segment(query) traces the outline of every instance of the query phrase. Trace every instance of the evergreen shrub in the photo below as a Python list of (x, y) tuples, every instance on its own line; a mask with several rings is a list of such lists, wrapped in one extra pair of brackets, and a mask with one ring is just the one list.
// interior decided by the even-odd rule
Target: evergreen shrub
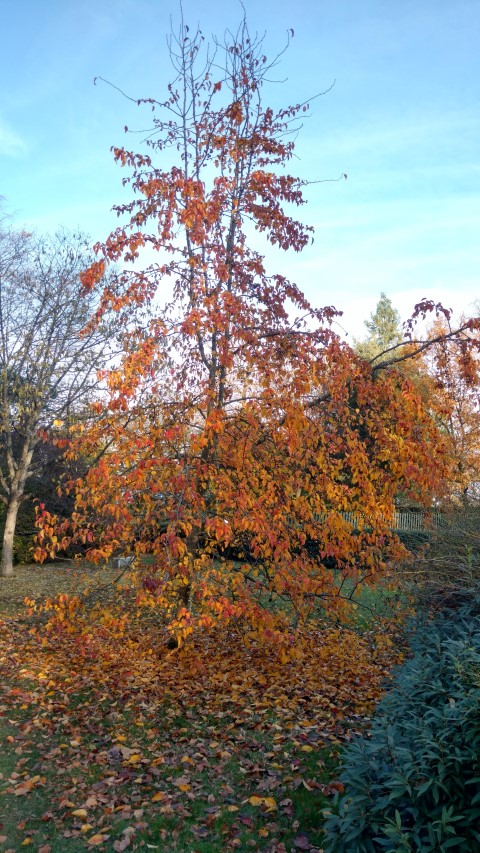
[(341, 777), (345, 791), (337, 800), (326, 821), (326, 852), (331, 853), (400, 853), (410, 851), (445, 853), (480, 851), (480, 596), (478, 590), (472, 592), (470, 600), (458, 610), (445, 610), (430, 624), (417, 624), (411, 645), (413, 655), (397, 672), (391, 689), (379, 705), (369, 734), (358, 738), (347, 747)]

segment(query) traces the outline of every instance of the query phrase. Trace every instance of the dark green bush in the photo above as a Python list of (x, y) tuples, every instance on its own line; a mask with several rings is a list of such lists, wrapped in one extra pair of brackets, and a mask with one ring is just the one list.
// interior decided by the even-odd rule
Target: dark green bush
[(33, 536), (15, 535), (13, 543), (13, 559), (15, 565), (23, 564), (24, 565), (32, 562), (33, 558), (34, 543), (33, 542)]
[(326, 822), (326, 850), (330, 853), (371, 853), (377, 851), (400, 853), (409, 851), (463, 853), (480, 850), (480, 639), (479, 594), (473, 592), (471, 601), (457, 611), (447, 610), (436, 618), (434, 624), (417, 626), (412, 645), (413, 655), (397, 673), (393, 687), (378, 707), (370, 734), (354, 741), (346, 750), (341, 778), (346, 792), (337, 801)]

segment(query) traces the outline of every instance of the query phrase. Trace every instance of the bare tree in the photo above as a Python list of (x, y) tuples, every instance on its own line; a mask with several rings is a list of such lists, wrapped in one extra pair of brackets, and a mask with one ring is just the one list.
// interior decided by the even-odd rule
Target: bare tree
[(25, 232), (13, 230), (0, 223), (0, 435), (2, 455), (0, 470), (0, 499), (6, 508), (1, 565), (1, 575), (8, 578), (13, 572), (13, 545), (19, 506), (28, 498), (27, 489), (29, 476), (41, 474), (42, 454), (33, 453), (41, 440), (42, 430), (49, 430), (59, 421), (68, 420), (80, 406), (92, 401), (99, 385), (98, 370), (107, 361), (111, 336), (105, 327), (85, 327), (94, 309), (94, 295), (81, 296), (79, 274), (89, 263), (87, 240), (83, 234), (61, 232), (52, 237), (38, 238)]

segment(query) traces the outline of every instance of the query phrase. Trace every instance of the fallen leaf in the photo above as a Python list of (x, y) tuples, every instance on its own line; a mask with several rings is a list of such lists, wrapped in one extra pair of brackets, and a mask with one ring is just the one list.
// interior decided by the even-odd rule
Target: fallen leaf
[(131, 835), (125, 835), (123, 839), (116, 839), (113, 843), (113, 850), (117, 853), (121, 853), (130, 846), (131, 842)]
[(312, 846), (309, 841), (307, 835), (302, 833), (296, 836), (293, 841), (294, 846), (298, 849), (303, 850), (311, 850)]
[(99, 833), (98, 833), (87, 839), (87, 843), (91, 846), (97, 846), (101, 844), (105, 841), (108, 840), (109, 836)]
[(166, 800), (169, 797), (163, 792), (157, 792), (152, 796), (151, 801), (152, 802), (157, 802)]

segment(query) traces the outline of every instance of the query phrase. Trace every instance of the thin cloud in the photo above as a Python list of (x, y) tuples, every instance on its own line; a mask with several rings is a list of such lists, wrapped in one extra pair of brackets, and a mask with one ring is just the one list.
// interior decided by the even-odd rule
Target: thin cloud
[(11, 157), (19, 157), (26, 153), (27, 149), (27, 146), (24, 140), (14, 131), (4, 121), (0, 120), (0, 156)]

